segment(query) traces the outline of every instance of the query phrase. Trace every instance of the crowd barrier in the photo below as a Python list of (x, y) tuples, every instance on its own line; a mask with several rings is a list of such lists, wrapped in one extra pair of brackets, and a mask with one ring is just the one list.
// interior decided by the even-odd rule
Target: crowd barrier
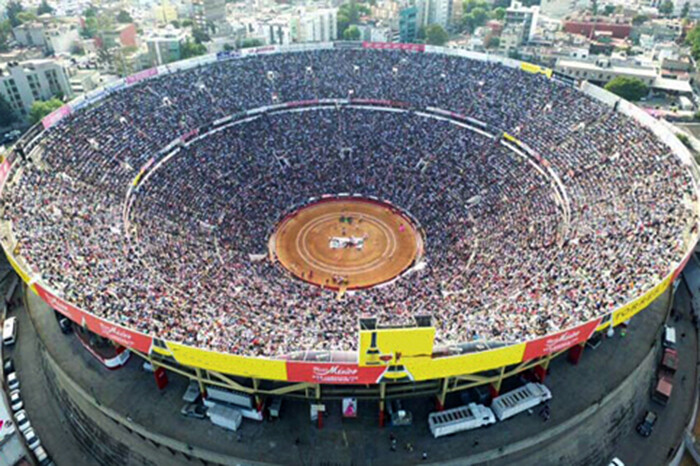
[[(574, 327), (529, 341), (477, 350), (464, 354), (450, 356), (450, 351), (434, 346), (434, 328), (429, 327), (368, 331), (358, 331), (358, 353), (350, 363), (344, 355), (336, 362), (331, 352), (322, 360), (301, 360), (289, 357), (249, 357), (210, 351), (174, 342), (159, 340), (157, 335), (148, 335), (96, 316), (67, 302), (48, 286), (39, 275), (23, 269), (13, 255), (12, 246), (3, 240), (3, 247), (11, 265), (36, 294), (51, 307), (80, 325), (119, 344), (146, 354), (157, 354), (174, 358), (180, 364), (241, 376), (279, 381), (333, 384), (373, 384), (381, 381), (408, 380), (420, 381), (486, 371), (540, 358), (583, 343), (596, 331), (627, 321), (668, 289), (691, 255), (697, 238), (697, 234), (691, 240), (685, 256), (662, 281), (639, 297), (611, 312)], [(40, 129), (45, 130), (58, 123), (68, 115), (141, 81), (211, 63), (260, 54), (312, 51), (321, 49), (359, 47), (381, 50), (406, 50), (422, 53), (439, 53), (498, 63), (553, 78), (551, 70), (504, 57), (461, 50), (411, 44), (343, 43), (297, 44), (288, 47), (268, 46), (203, 56), (147, 70), (109, 84), (68, 103), (42, 120)], [(585, 81), (579, 88), (584, 93), (619, 110), (649, 128), (675, 152), (689, 167), (695, 168), (692, 156), (669, 129), (633, 105)], [(202, 136), (197, 129), (193, 129), (160, 151), (160, 155), (172, 153), (178, 143), (189, 143)], [(0, 193), (11, 171), (13, 159), (9, 158), (0, 163)], [(329, 99), (334, 102), (370, 105), (397, 105), (393, 102), (338, 99)], [(485, 124), (468, 116), (447, 112), (450, 116), (457, 117), (484, 130)], [(284, 103), (249, 112), (271, 111), (299, 104)], [(235, 116), (229, 116), (211, 123), (214, 130), (227, 124)], [(40, 136), (34, 128), (29, 140), (23, 142), (34, 145)], [(135, 185), (149, 172), (150, 162), (141, 171)], [(509, 135), (504, 137), (522, 148), (527, 145)]]

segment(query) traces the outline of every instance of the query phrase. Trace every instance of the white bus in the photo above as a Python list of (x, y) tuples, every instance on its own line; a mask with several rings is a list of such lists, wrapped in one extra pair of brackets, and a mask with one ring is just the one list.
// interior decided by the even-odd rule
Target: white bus
[(430, 414), (428, 420), (430, 430), (434, 437), (436, 438), (458, 432), (477, 428), (495, 423), (496, 419), (492, 410), (482, 405), (474, 403), (469, 403), (468, 405), (440, 412), (435, 412)]
[(551, 392), (545, 385), (537, 383), (529, 383), (517, 389), (504, 394), (494, 399), (492, 403), (491, 408), (500, 422), (504, 420), (540, 404), (552, 398)]

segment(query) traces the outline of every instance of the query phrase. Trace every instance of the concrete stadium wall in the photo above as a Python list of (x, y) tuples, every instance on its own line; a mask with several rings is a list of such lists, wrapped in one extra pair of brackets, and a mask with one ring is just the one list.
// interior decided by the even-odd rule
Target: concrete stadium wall
[(619, 386), (604, 397), (564, 423), (522, 441), (466, 458), (458, 459), (441, 464), (452, 465), (472, 465), (485, 464), (500, 465), (539, 466), (547, 464), (578, 466), (607, 465), (609, 460), (615, 455), (615, 444), (625, 435), (631, 431), (649, 396), (656, 360), (659, 350), (656, 344), (639, 365)]

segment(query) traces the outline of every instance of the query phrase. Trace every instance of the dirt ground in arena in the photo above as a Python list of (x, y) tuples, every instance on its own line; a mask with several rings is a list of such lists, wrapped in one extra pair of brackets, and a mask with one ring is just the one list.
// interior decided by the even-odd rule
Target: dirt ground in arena
[(353, 289), (369, 287), (392, 280), (412, 265), (422, 248), (422, 239), (411, 221), (401, 213), (388, 205), (368, 200), (348, 200), (337, 199), (319, 202), (305, 207), (281, 221), (270, 243), (271, 251), (286, 269), (295, 276), (307, 282), (333, 289)]

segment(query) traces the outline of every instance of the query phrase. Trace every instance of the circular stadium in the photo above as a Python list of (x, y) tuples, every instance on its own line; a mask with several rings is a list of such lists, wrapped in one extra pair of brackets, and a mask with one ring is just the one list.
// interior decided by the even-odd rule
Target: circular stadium
[(674, 135), (632, 106), (587, 83), (563, 82), (549, 70), (509, 59), (407, 44), (398, 49), (348, 48), (327, 44), (300, 48), (264, 48), (197, 59), (148, 70), (94, 92), (55, 111), (2, 162), (3, 247), (20, 275), (45, 302), (80, 325), (148, 358), (239, 376), (273, 381), (350, 384), (429, 380), (484, 371), (542, 358), (584, 343), (595, 332), (627, 321), (670, 286), (697, 239), (698, 202), (694, 162)]

